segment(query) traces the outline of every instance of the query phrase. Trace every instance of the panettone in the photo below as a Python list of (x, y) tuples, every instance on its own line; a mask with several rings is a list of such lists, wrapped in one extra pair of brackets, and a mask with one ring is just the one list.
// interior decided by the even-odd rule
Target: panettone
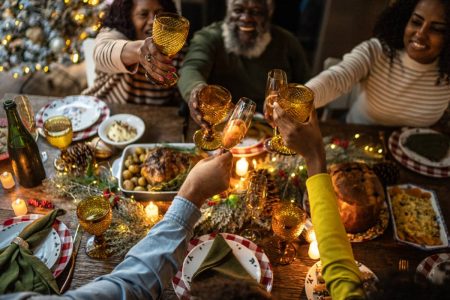
[(385, 197), (384, 189), (377, 176), (366, 164), (353, 162), (334, 164), (330, 166), (330, 173), (332, 180), (333, 186), (337, 196), (340, 215), (343, 223), (347, 232), (352, 233), (362, 232), (373, 226), (377, 223), (379, 216)]

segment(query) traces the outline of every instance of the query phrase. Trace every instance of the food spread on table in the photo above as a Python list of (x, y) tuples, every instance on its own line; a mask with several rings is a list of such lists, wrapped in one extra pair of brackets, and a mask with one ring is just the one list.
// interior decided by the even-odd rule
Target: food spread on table
[(428, 192), (424, 192), (418, 188), (405, 188), (393, 187), (389, 189), (390, 199), (398, 237), (402, 240), (408, 241), (416, 244), (429, 246), (440, 245), (443, 243), (440, 237), (440, 226), (437, 220), (437, 216), (432, 204), (431, 199), (432, 195)]
[(450, 146), (450, 138), (443, 134), (435, 133), (417, 133), (409, 136), (406, 141), (404, 145), (411, 150), (424, 157), (432, 161), (436, 162), (440, 161), (447, 156), (448, 150)]
[(137, 136), (137, 129), (132, 126), (127, 123), (127, 122), (117, 120), (113, 122), (113, 123), (108, 129), (107, 134), (108, 138), (112, 140), (114, 142), (125, 142), (130, 140)]
[(145, 149), (141, 147), (136, 147), (131, 155), (125, 156), (124, 165), (124, 169), (121, 175), (123, 180), (122, 185), (124, 189), (138, 191), (177, 191), (183, 182), (189, 171), (203, 156), (192, 150), (170, 148), (168, 147), (158, 147), (150, 149)]

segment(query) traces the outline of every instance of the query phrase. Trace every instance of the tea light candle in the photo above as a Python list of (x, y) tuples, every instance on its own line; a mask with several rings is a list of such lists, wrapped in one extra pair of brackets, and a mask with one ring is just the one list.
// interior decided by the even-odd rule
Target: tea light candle
[(6, 171), (0, 175), (0, 180), (2, 185), (4, 189), (10, 189), (14, 187), (15, 186), (15, 182), (13, 177), (11, 173)]
[(20, 198), (17, 198), (16, 200), (12, 202), (12, 207), (16, 216), (21, 216), (27, 214), (27, 206), (24, 200)]
[(236, 163), (236, 173), (237, 175), (242, 177), (245, 176), (248, 171), (249, 164), (247, 160), (244, 158), (240, 158)]
[(315, 260), (320, 258), (320, 254), (319, 252), (318, 245), (317, 241), (312, 241), (310, 244), (308, 252), (308, 255), (310, 258)]
[(147, 206), (145, 209), (146, 214), (152, 222), (154, 222), (158, 219), (159, 215), (159, 210), (157, 205), (156, 205), (151, 201)]

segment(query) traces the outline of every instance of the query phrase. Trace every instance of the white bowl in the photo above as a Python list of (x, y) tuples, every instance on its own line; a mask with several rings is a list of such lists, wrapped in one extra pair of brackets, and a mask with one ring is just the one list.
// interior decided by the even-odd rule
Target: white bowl
[[(100, 125), (98, 130), (98, 134), (101, 139), (107, 144), (116, 147), (121, 148), (125, 148), (126, 146), (135, 142), (140, 138), (141, 138), (145, 130), (145, 124), (142, 119), (134, 115), (128, 114), (118, 114), (110, 117), (103, 121)], [(135, 137), (129, 140), (121, 142), (115, 142), (110, 139), (107, 135), (107, 133), (110, 128), (115, 121), (121, 121), (126, 123), (133, 127), (138, 131)]]

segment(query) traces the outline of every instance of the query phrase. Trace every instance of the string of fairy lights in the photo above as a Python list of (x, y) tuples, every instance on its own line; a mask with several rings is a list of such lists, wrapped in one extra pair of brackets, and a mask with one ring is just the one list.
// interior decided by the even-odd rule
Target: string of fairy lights
[(0, 6), (1, 15), (0, 22), (0, 72), (9, 72), (15, 79), (37, 71), (49, 72), (51, 64), (55, 62), (66, 65), (80, 63), (84, 58), (81, 49), (82, 43), (86, 38), (95, 37), (101, 27), (101, 22), (104, 17), (107, 6), (106, 1), (100, 0), (5, 0)]

